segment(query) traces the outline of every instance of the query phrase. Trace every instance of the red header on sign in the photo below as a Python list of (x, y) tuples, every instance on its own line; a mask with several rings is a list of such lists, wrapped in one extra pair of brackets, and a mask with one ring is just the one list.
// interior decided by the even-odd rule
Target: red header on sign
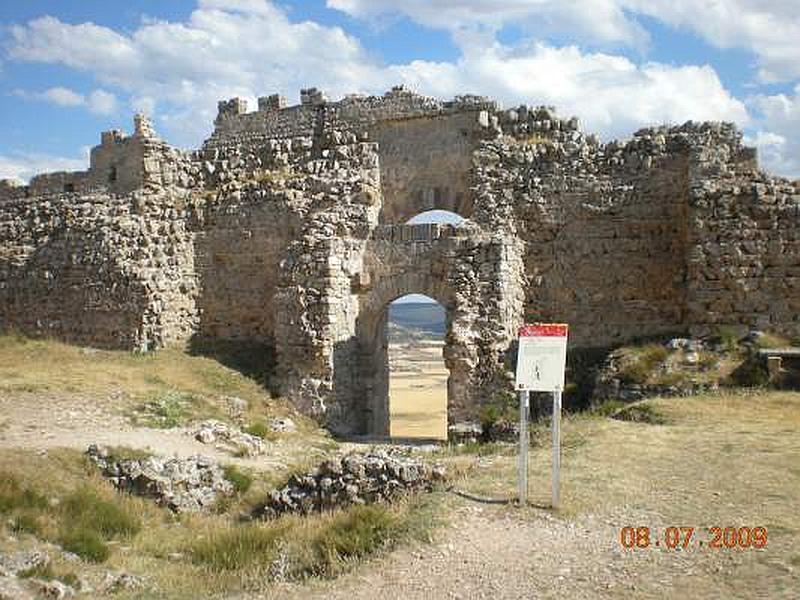
[(519, 330), (519, 337), (566, 337), (568, 334), (568, 324), (548, 324), (536, 323), (522, 326)]

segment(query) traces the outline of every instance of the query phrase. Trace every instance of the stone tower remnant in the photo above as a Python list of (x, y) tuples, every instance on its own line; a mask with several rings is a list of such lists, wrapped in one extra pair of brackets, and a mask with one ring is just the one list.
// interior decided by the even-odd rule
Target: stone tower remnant
[[(519, 323), (536, 320), (570, 322), (574, 346), (610, 346), (638, 337), (674, 333), (707, 333), (722, 325), (765, 328), (800, 336), (800, 184), (759, 171), (754, 150), (742, 146), (740, 131), (724, 122), (641, 129), (629, 141), (603, 144), (580, 130), (577, 119), (560, 119), (552, 108), (521, 106), (505, 110), (483, 96), (461, 96), (447, 102), (417, 94), (399, 86), (380, 96), (353, 95), (332, 102), (317, 88), (303, 89), (300, 104), (289, 106), (279, 94), (260, 98), (255, 113), (239, 98), (220, 102), (214, 132), (196, 152), (182, 152), (160, 140), (145, 116), (136, 115), (134, 135), (106, 131), (92, 152), (88, 171), (39, 175), (24, 186), (0, 181), (0, 327), (101, 347), (150, 350), (175, 342), (207, 338), (272, 345), (277, 351), (281, 389), (298, 407), (340, 433), (388, 433), (387, 305), (402, 295), (421, 292), (439, 301), (447, 312), (448, 415), (451, 421), (474, 416), (481, 404), (510, 382), (509, 352)], [(447, 209), (467, 218), (463, 225), (407, 225), (408, 218), (430, 209)]]

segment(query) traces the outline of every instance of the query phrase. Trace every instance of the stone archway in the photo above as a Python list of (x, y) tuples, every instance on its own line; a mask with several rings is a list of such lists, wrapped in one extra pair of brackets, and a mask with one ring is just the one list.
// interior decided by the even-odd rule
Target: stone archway
[(396, 299), (409, 294), (423, 294), (437, 301), (445, 309), (446, 321), (445, 347), (443, 355), (446, 366), (449, 372), (447, 388), (448, 420), (451, 416), (451, 405), (455, 395), (454, 390), (459, 388), (459, 373), (452, 358), (460, 353), (455, 349), (461, 344), (453, 330), (453, 319), (457, 309), (457, 295), (447, 282), (432, 276), (428, 273), (404, 273), (383, 278), (360, 297), (360, 308), (356, 326), (356, 335), (358, 346), (358, 395), (356, 406), (361, 413), (362, 431), (373, 435), (388, 436), (390, 429), (389, 396), (388, 325), (388, 307)]

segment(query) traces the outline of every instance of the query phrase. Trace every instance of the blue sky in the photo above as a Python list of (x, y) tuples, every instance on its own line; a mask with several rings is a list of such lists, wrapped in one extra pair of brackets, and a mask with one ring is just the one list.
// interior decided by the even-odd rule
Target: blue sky
[(733, 121), (743, 129), (748, 143), (758, 146), (763, 167), (785, 176), (800, 177), (800, 15), (796, 0), (551, 0), (404, 0), (316, 0), (312, 1), (220, 0), (123, 2), (91, 0), (76, 2), (27, 0), (0, 4), (0, 177), (26, 178), (39, 171), (85, 168), (87, 150), (99, 140), (99, 131), (112, 128), (130, 129), (134, 110), (150, 112), (162, 137), (180, 147), (196, 147), (210, 133), (218, 99), (240, 95), (254, 102), (257, 96), (279, 91), (296, 103), (300, 87), (317, 85), (334, 97), (353, 91), (379, 94), (398, 83), (437, 97), (473, 92), (493, 96), (505, 104), (553, 104), (562, 115), (579, 115), (585, 129), (607, 139), (626, 136), (644, 125), (711, 119)]

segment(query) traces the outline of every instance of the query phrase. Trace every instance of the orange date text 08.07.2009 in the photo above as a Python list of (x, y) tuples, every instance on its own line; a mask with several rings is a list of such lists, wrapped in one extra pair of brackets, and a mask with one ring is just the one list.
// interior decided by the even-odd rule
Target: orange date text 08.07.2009
[(619, 538), (620, 545), (628, 549), (642, 549), (654, 547), (660, 547), (668, 549), (683, 549), (691, 547), (758, 549), (764, 548), (767, 543), (767, 529), (763, 527), (709, 527), (705, 528), (683, 527), (668, 527), (660, 529), (643, 526), (635, 527), (630, 526), (621, 528)]

